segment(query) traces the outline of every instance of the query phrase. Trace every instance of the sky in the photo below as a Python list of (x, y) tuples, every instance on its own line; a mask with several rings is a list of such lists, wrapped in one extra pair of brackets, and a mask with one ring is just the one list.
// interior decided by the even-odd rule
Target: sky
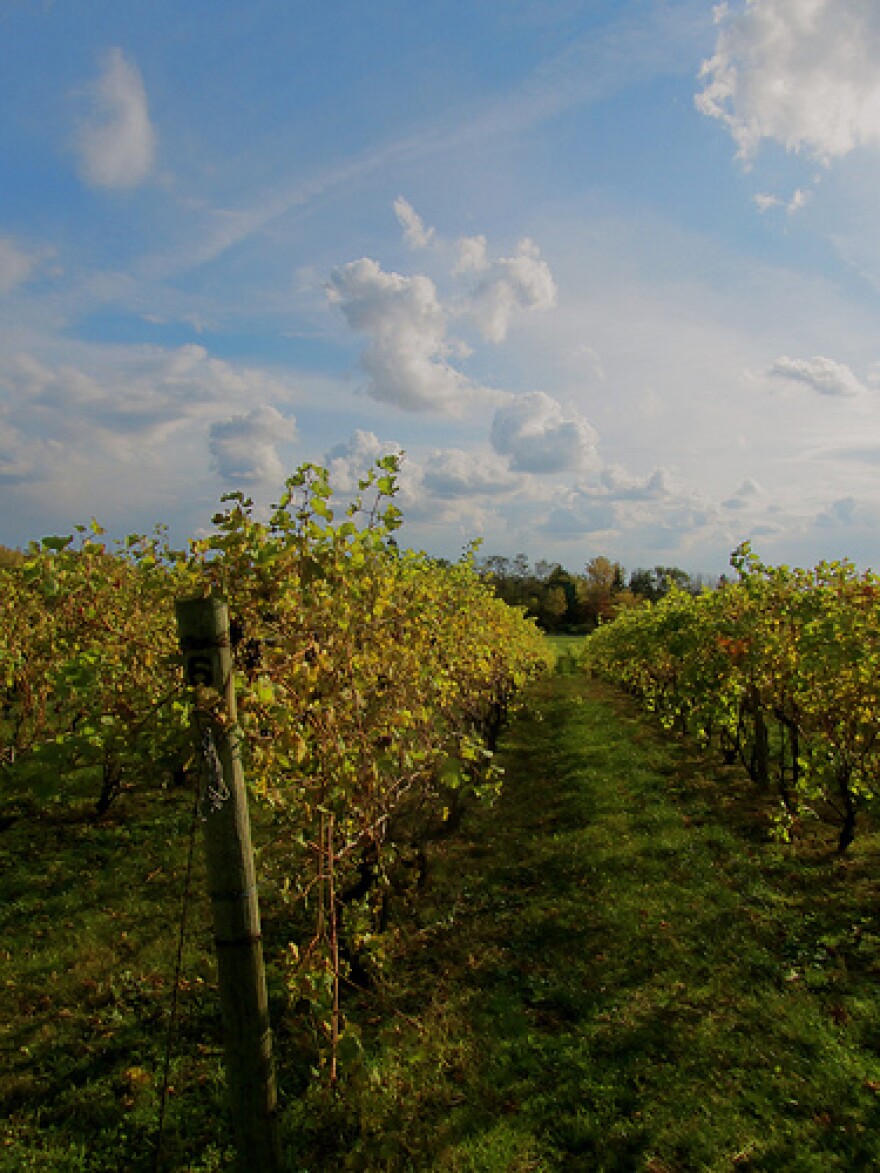
[(661, 564), (717, 575), (743, 539), (767, 562), (803, 565), (844, 557), (880, 570), (880, 5), (874, 0), (356, 0), (187, 0), (0, 0), (0, 543), (14, 546), (97, 519), (116, 537), (166, 524), (178, 544), (207, 532), (222, 493), (242, 489), (265, 511), (304, 461), (327, 465), (343, 505), (377, 456), (401, 451), (402, 544), (452, 559), (478, 537), (484, 554), (524, 554), (578, 570), (600, 553), (631, 569)]

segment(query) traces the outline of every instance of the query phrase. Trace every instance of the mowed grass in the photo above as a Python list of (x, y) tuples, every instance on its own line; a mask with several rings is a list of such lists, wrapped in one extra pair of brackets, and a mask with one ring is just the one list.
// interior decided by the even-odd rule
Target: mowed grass
[(848, 863), (832, 859), (825, 844), (811, 846), (801, 858), (769, 843), (769, 809), (734, 770), (713, 775), (704, 762), (649, 728), (627, 703), (582, 678), (558, 677), (543, 686), (505, 741), (506, 789), (497, 807), (473, 818), (466, 838), (443, 849), (416, 937), (400, 951), (361, 1070), (351, 1073), (345, 1099), (316, 1099), (302, 1108), (301, 1128), (315, 1127), (298, 1156), (302, 1168), (321, 1169), (320, 1151), (332, 1151), (331, 1167), (362, 1169), (527, 1170), (854, 1170), (880, 1167), (880, 1027), (876, 983), (878, 972), (876, 841), (864, 842)]
[[(287, 1162), (291, 1170), (808, 1170), (880, 1168), (880, 947), (878, 838), (866, 834), (842, 862), (823, 839), (794, 852), (770, 841), (772, 805), (733, 769), (720, 770), (647, 724), (626, 701), (595, 682), (561, 672), (538, 687), (502, 742), (506, 787), (496, 805), (473, 810), (459, 835), (432, 849), (428, 884), (417, 903), (399, 906), (388, 941), (391, 963), (370, 991), (347, 990), (344, 1010), (363, 1041), (360, 1056), (346, 1063), (337, 1089), (305, 1081), (314, 1045), (285, 997), (282, 958), (293, 929), (279, 894), (284, 859), (269, 818), (255, 817)], [(23, 812), (0, 835), (1, 1170), (152, 1169), (162, 1060), (189, 825), (189, 797), (170, 792), (124, 798), (109, 819), (95, 825), (79, 811)], [(199, 850), (176, 1041), (163, 1169), (208, 1171), (229, 1164), (217, 1008)]]

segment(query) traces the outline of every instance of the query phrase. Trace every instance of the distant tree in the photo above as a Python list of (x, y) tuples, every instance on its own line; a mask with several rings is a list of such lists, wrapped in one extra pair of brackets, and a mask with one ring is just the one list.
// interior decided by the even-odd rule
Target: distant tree
[(630, 574), (629, 588), (634, 594), (654, 602), (664, 596), (673, 585), (691, 593), (699, 593), (703, 585), (702, 575), (692, 579), (688, 572), (678, 567), (657, 565), (652, 570), (638, 569)]
[(600, 555), (594, 557), (586, 564), (583, 576), (579, 585), (580, 621), (590, 627), (613, 618), (616, 608), (616, 599), (625, 588), (624, 570), (620, 564)]
[(704, 585), (702, 576), (691, 578), (688, 573), (676, 567), (657, 566), (652, 569), (636, 569), (628, 578), (620, 563), (601, 555), (594, 556), (586, 563), (582, 575), (573, 574), (559, 564), (539, 559), (531, 569), (528, 555), (519, 552), (512, 558), (494, 553), (480, 560), (479, 569), (490, 581), (497, 595), (510, 605), (524, 608), (546, 631), (587, 630), (611, 619), (622, 609), (638, 605), (643, 600), (656, 600), (665, 594), (672, 583), (697, 594)]
[(688, 572), (674, 566), (670, 567), (658, 566), (654, 568), (658, 579), (664, 584), (663, 594), (667, 593), (671, 586), (675, 586), (682, 590), (688, 591), (692, 591), (692, 585), (691, 578)]
[(544, 595), (538, 617), (544, 627), (551, 630), (555, 630), (562, 626), (567, 616), (569, 608), (569, 600), (563, 585), (556, 583), (549, 586)]
[(641, 568), (633, 571), (630, 576), (629, 583), (629, 590), (636, 596), (653, 602), (659, 598), (661, 593), (656, 581), (653, 571)]
[(578, 602), (578, 587), (576, 578), (561, 566), (557, 565), (548, 578), (547, 582), (550, 588), (559, 588), (563, 591), (566, 602), (565, 611), (560, 620), (559, 626), (570, 624), (578, 622), (577, 606)]

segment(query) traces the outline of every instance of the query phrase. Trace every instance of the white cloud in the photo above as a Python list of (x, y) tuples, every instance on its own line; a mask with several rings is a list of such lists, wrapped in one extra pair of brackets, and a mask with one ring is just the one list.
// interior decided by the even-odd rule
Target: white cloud
[(511, 469), (519, 472), (552, 473), (582, 469), (594, 460), (598, 436), (585, 418), (577, 413), (566, 415), (559, 403), (543, 392), (533, 392), (514, 397), (508, 404), (496, 410), (491, 429), (491, 445), (498, 454), (509, 458)]
[(772, 364), (767, 373), (771, 376), (806, 386), (822, 395), (838, 397), (854, 397), (866, 393), (866, 388), (847, 365), (826, 357), (818, 356), (805, 360), (781, 356)]
[(453, 271), (457, 274), (469, 272), (484, 272), (489, 266), (487, 242), (485, 235), (480, 235), (473, 237), (463, 237), (458, 240), (458, 259)]
[(90, 89), (91, 109), (88, 117), (78, 128), (74, 141), (79, 157), (81, 177), (91, 186), (119, 189), (133, 188), (143, 182), (152, 170), (156, 154), (157, 136), (150, 119), (146, 92), (140, 72), (119, 48), (113, 48), (107, 55), (103, 71)]
[(741, 538), (728, 535), (729, 520), (711, 499), (659, 468), (646, 475), (634, 475), (619, 465), (603, 467), (599, 477), (557, 488), (549, 500), (539, 533), (550, 539), (573, 541), (589, 537), (600, 545), (602, 552), (629, 564), (646, 565), (653, 560), (682, 559), (694, 548), (719, 545), (724, 556)]
[[(94, 515), (126, 532), (165, 519), (183, 525), (182, 538), (208, 519), (216, 500), (216, 471), (260, 489), (259, 478), (280, 482), (293, 465), (293, 459), (282, 469), (275, 447), (294, 433), (288, 405), (301, 397), (301, 386), (262, 368), (238, 366), (213, 357), (203, 347), (109, 346), (27, 336), (28, 348), (15, 352), (6, 336), (0, 350), (0, 476), (8, 498), (5, 521), (14, 541), (24, 541), (39, 531), (52, 532)], [(210, 428), (252, 412), (256, 404), (270, 404), (249, 420), (250, 428)]]
[(554, 306), (556, 299), (556, 288), (549, 266), (541, 257), (539, 248), (527, 238), (519, 242), (515, 256), (500, 259), (487, 267), (485, 261), (485, 241), (481, 238), (471, 238), (470, 242), (460, 241), (459, 249), (458, 273), (472, 269), (484, 274), (472, 295), (469, 311), (484, 337), (491, 342), (500, 343), (506, 338), (513, 314), (518, 309), (544, 309)]
[(632, 476), (619, 465), (608, 465), (602, 471), (601, 482), (615, 500), (647, 501), (659, 499), (670, 496), (671, 490), (668, 472), (662, 468), (657, 469), (643, 480)]
[(444, 451), (434, 451), (426, 458), (423, 468), (423, 485), (427, 491), (443, 498), (468, 497), (472, 495), (496, 495), (508, 493), (520, 486), (521, 478), (512, 474), (507, 462), (491, 451), (475, 452), (449, 449)]
[(602, 533), (608, 535), (618, 527), (618, 513), (613, 503), (609, 500), (588, 495), (580, 494), (575, 491), (566, 495), (569, 500), (551, 509), (542, 528), (546, 534), (564, 540), (569, 540)]
[(768, 193), (757, 193), (752, 198), (753, 202), (761, 213), (764, 213), (771, 209), (781, 207), (784, 202), (781, 198)]
[(334, 489), (347, 493), (357, 490), (358, 482), (363, 479), (379, 458), (391, 454), (400, 455), (403, 451), (401, 445), (395, 441), (382, 441), (372, 432), (358, 429), (348, 441), (340, 443), (331, 448), (324, 458), (324, 463), (328, 470), (331, 485)]
[(811, 193), (799, 188), (797, 188), (786, 205), (786, 211), (790, 216), (802, 209), (809, 201), (811, 197)]
[(38, 254), (25, 251), (16, 244), (12, 238), (0, 236), (0, 295), (8, 294), (15, 288), (28, 280), (43, 257)]
[[(0, 350), (0, 434), (4, 448), (3, 475), (6, 482), (17, 481), (26, 492), (28, 481), (58, 485), (59, 501), (96, 514), (111, 509), (147, 510), (150, 501), (167, 500), (186, 479), (195, 495), (207, 480), (210, 425), (220, 419), (251, 410), (255, 403), (287, 404), (298, 394), (290, 384), (258, 368), (237, 367), (212, 357), (200, 346), (184, 346), (171, 351), (156, 347), (81, 346), (63, 346), (60, 356)], [(220, 430), (214, 459), (229, 469), (238, 459)], [(262, 448), (248, 467), (280, 471)], [(282, 421), (272, 438), (289, 438), (291, 424)], [(31, 478), (22, 475), (29, 467), (35, 472)], [(112, 481), (111, 496), (103, 486)]]
[(406, 199), (401, 196), (395, 200), (393, 207), (396, 215), (404, 231), (404, 239), (412, 248), (423, 249), (429, 246), (435, 233), (434, 228), (426, 228), (422, 219)]
[(368, 336), (370, 341), (359, 363), (369, 378), (368, 393), (374, 398), (411, 411), (431, 409), (454, 410), (465, 392), (474, 389), (468, 379), (448, 363), (447, 356), (456, 348), (447, 341), (446, 316), (438, 299), (434, 283), (423, 274), (410, 277), (383, 271), (375, 260), (364, 258), (333, 270), (327, 290), (329, 301), (340, 308), (352, 329)]
[(741, 511), (753, 504), (764, 495), (764, 489), (752, 478), (746, 478), (729, 498), (722, 502), (723, 508), (733, 511)]
[(292, 441), (296, 434), (294, 420), (284, 416), (274, 406), (262, 405), (244, 414), (213, 423), (209, 430), (209, 447), (216, 469), (224, 481), (249, 484), (280, 481), (284, 477), (285, 467), (278, 453), (277, 444), (284, 441)]
[(793, 215), (804, 207), (811, 198), (811, 193), (799, 188), (794, 191), (791, 197), (787, 200), (769, 193), (757, 193), (751, 198), (761, 214), (776, 208), (784, 209), (788, 215)]
[(880, 146), (880, 72), (876, 69), (880, 51), (880, 9), (875, 0), (746, 0), (745, 8), (732, 15), (726, 8), (718, 14), (722, 21), (713, 58), (703, 63), (700, 75), (705, 87), (694, 99), (698, 110), (725, 123), (737, 144), (739, 157), (748, 163), (764, 139), (782, 144), (788, 151), (805, 151), (823, 161), (845, 155), (861, 146)]
[(210, 356), (204, 347), (192, 344), (171, 350), (150, 346), (122, 347), (74, 347), (57, 364), (25, 352), (0, 355), (0, 415), (2, 419), (5, 388), (21, 423), (32, 419), (35, 426), (51, 435), (60, 430), (85, 427), (161, 438), (170, 427), (191, 419), (207, 419), (216, 415), (217, 408), (232, 409), (270, 398), (281, 403), (293, 397), (292, 386), (257, 368), (239, 367)]

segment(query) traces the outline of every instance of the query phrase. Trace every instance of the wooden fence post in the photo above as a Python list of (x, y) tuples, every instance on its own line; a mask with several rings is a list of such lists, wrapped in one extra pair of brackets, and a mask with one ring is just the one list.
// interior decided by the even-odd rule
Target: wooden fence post
[[(223, 599), (213, 597), (177, 600), (175, 609), (187, 683), (197, 691), (194, 719), (197, 754), (203, 774), (202, 805), (205, 850), (215, 938), (223, 1025), (227, 1088), (239, 1165), (247, 1173), (274, 1173), (282, 1167), (276, 1115), (277, 1101), (258, 903), (247, 800), (240, 754), (227, 606)], [(213, 711), (206, 702), (211, 700), (217, 705)]]

